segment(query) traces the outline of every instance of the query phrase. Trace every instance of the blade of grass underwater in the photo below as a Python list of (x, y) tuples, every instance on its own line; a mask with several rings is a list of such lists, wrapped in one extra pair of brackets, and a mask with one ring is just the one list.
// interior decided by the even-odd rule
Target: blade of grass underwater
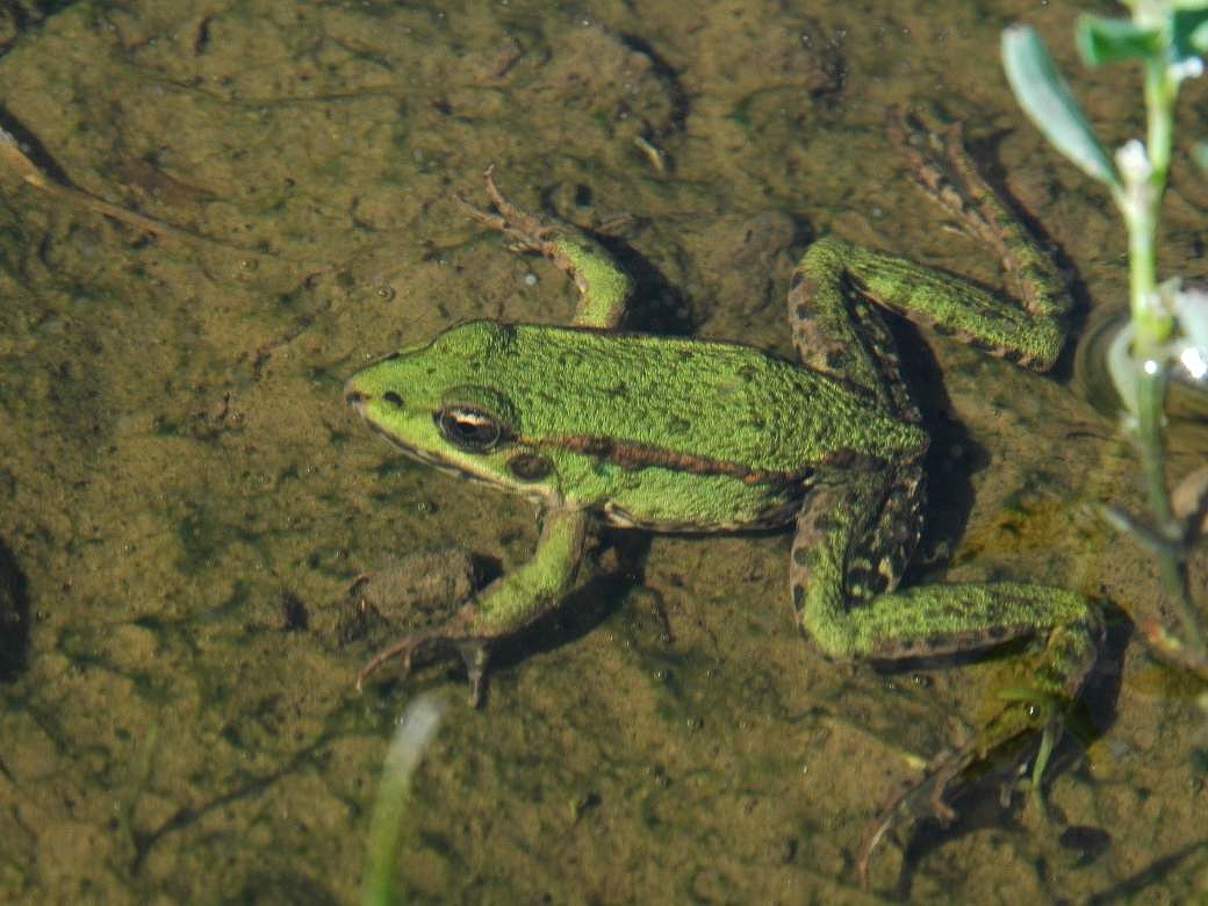
[(1011, 88), (1024, 111), (1051, 143), (1084, 172), (1117, 190), (1121, 189), (1121, 180), (1110, 157), (1099, 141), (1035, 30), (1026, 26), (1013, 26), (1003, 31), (1002, 54), (1004, 66)]
[(397, 906), (401, 902), (398, 897), (396, 873), (403, 818), (410, 798), (411, 780), (425, 749), (431, 741), (439, 725), (445, 706), (436, 694), (423, 694), (412, 701), (404, 712), (387, 753), (371, 820), (369, 847), (362, 898), (362, 906)]

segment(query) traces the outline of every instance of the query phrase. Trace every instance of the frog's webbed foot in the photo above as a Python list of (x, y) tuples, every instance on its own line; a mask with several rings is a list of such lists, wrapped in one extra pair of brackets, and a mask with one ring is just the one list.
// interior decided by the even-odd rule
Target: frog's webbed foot
[[(941, 124), (928, 121), (919, 122), (895, 106), (889, 110), (886, 123), (888, 136), (909, 163), (911, 175), (922, 191), (957, 218), (962, 226), (975, 237), (995, 250), (1017, 288), (1019, 301), (1026, 312), (1039, 321), (1062, 319), (1074, 304), (1067, 290), (1067, 281), (1051, 257), (1024, 228), (1008, 204), (982, 174), (966, 148), (960, 123)], [(1052, 365), (1046, 356), (1014, 358), (1020, 363), (1043, 371)], [(1006, 354), (992, 348), (995, 354)]]
[(509, 201), (501, 192), (494, 179), (494, 167), (492, 163), (484, 173), (485, 187), (494, 211), (481, 209), (458, 193), (454, 198), (470, 217), (487, 228), (500, 232), (507, 237), (511, 250), (519, 252), (536, 252), (553, 258), (556, 253), (553, 243), (558, 232), (556, 227), (521, 209)]
[(956, 217), (964, 228), (999, 252), (1010, 270), (1013, 264), (1011, 253), (1015, 242), (1031, 243), (1031, 238), (1022, 232), (1016, 219), (979, 171), (966, 148), (961, 122), (943, 123), (916, 120), (895, 106), (887, 115), (886, 128), (889, 138), (908, 162), (910, 174), (921, 190)]
[(1043, 735), (1033, 763), (1031, 792), (1039, 797), (1040, 781), (1061, 730), (1063, 709), (1059, 701), (1045, 701), (1041, 695), (1026, 694), (1011, 702), (975, 736), (964, 744), (943, 750), (931, 760), (919, 778), (903, 786), (881, 809), (865, 833), (856, 863), (857, 874), (862, 887), (868, 889), (871, 860), (876, 849), (895, 826), (931, 815), (945, 828), (957, 818), (957, 812), (944, 800), (950, 787), (963, 779), (974, 764), (987, 758), (990, 753), (1028, 733), (1043, 728)]
[(958, 122), (943, 124), (922, 122), (907, 114), (900, 107), (891, 107), (886, 116), (886, 133), (910, 165), (910, 174), (922, 190), (950, 211), (963, 219), (979, 217), (970, 201), (986, 192), (984, 182), (974, 169), (964, 145), (962, 125)]
[(476, 707), (481, 703), (483, 684), (488, 662), (487, 641), (467, 634), (474, 617), (473, 605), (467, 605), (451, 620), (444, 625), (404, 636), (374, 656), (357, 674), (356, 687), (360, 692), (366, 680), (386, 664), (401, 659), (403, 676), (407, 676), (418, 663), (427, 663), (454, 655), (461, 657), (466, 668), (470, 686), (469, 704)]
[(417, 664), (459, 654), (466, 663), (471, 683), (471, 701), (476, 704), (479, 697), (486, 664), (485, 643), (477, 638), (482, 633), (473, 626), (475, 613), (473, 600), (479, 572), (473, 555), (461, 548), (454, 547), (413, 553), (390, 562), (377, 571), (359, 575), (349, 588), (348, 597), (360, 619), (370, 612), (399, 625), (404, 633), (398, 640), (372, 658), (358, 673), (356, 684), (359, 691), (368, 678), (389, 662), (400, 659), (406, 675)]

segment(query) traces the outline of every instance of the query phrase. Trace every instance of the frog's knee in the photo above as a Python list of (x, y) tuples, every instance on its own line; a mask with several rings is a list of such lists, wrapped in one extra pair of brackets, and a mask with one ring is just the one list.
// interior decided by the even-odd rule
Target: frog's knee
[(846, 259), (850, 254), (852, 244), (835, 236), (824, 236), (814, 241), (806, 250), (799, 262), (798, 274), (814, 274), (836, 268), (841, 272)]
[(811, 614), (808, 608), (799, 613), (800, 626), (815, 647), (830, 658), (838, 660), (850, 660), (858, 656), (856, 635), (851, 626), (841, 618), (820, 618), (815, 614)]

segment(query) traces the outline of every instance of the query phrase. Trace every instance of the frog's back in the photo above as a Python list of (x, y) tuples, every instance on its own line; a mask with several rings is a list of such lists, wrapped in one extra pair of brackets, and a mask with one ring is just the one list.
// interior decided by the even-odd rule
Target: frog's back
[(510, 336), (499, 346), (493, 369), (522, 414), (524, 435), (590, 446), (591, 440), (679, 457), (703, 465), (712, 462), (771, 476), (796, 474), (849, 451), (888, 459), (919, 444), (919, 429), (899, 423), (839, 382), (755, 348), (738, 344), (639, 334), (622, 334), (535, 325), (494, 325)]

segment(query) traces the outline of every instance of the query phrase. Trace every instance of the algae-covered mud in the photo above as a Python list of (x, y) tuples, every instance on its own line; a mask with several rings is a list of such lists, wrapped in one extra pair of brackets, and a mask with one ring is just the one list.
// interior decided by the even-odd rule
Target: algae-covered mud
[[(599, 230), (641, 284), (635, 327), (791, 351), (783, 301), (793, 263), (813, 237), (832, 233), (999, 285), (998, 263), (918, 195), (883, 131), (886, 109), (905, 104), (963, 122), (971, 151), (1068, 267), (1083, 320), (1125, 294), (1124, 243), (1109, 200), (1054, 155), (1015, 109), (996, 62), (999, 29), (1020, 18), (1037, 25), (1114, 143), (1141, 127), (1132, 72), (1082, 73), (1069, 44), (1074, 11), (1064, 5), (774, 2), (651, 3), (14, 3), (0, 23), (0, 120), (51, 179), (175, 228), (142, 228), (0, 173), (0, 901), (355, 903), (380, 764), (397, 717), (419, 689), (446, 690), (445, 719), (418, 772), (398, 863), (408, 903), (1192, 902), (1208, 897), (1208, 735), (1196, 685), (1149, 659), (1127, 620), (1163, 614), (1154, 564), (1129, 541), (1112, 536), (1086, 505), (1104, 498), (1139, 509), (1135, 462), (1112, 422), (1070, 388), (1070, 349), (1051, 376), (1038, 376), (904, 325), (897, 339), (931, 436), (929, 529), (909, 581), (1011, 579), (1057, 584), (1102, 600), (1110, 631), (1100, 662), (1046, 778), (1047, 816), (1013, 790), (1018, 760), (1007, 753), (958, 799), (956, 823), (901, 825), (873, 861), (871, 893), (858, 888), (855, 859), (879, 807), (935, 753), (960, 740), (1016, 681), (1021, 659), (1009, 656), (888, 671), (826, 662), (794, 629), (786, 586), (788, 535), (604, 535), (593, 553), (598, 569), (559, 612), (500, 650), (482, 710), (466, 706), (463, 672), (454, 662), (354, 689), (356, 671), (414, 615), (390, 610), (392, 581), (433, 609), (436, 596), (393, 571), (407, 554), (466, 547), (486, 575), (525, 563), (537, 542), (537, 520), (526, 501), (402, 460), (343, 405), (343, 382), (367, 362), (469, 318), (565, 323), (573, 293), (547, 262), (510, 255), (456, 205), (453, 193), (475, 196), (491, 163), (516, 202)], [(1208, 190), (1188, 165), (1173, 174), (1163, 265), (1203, 278), (1202, 225)], [(1182, 134), (1203, 136), (1203, 84), (1189, 84)], [(1184, 442), (1170, 465), (1185, 475), (1205, 453)], [(1204, 557), (1189, 564), (1204, 589)]]

